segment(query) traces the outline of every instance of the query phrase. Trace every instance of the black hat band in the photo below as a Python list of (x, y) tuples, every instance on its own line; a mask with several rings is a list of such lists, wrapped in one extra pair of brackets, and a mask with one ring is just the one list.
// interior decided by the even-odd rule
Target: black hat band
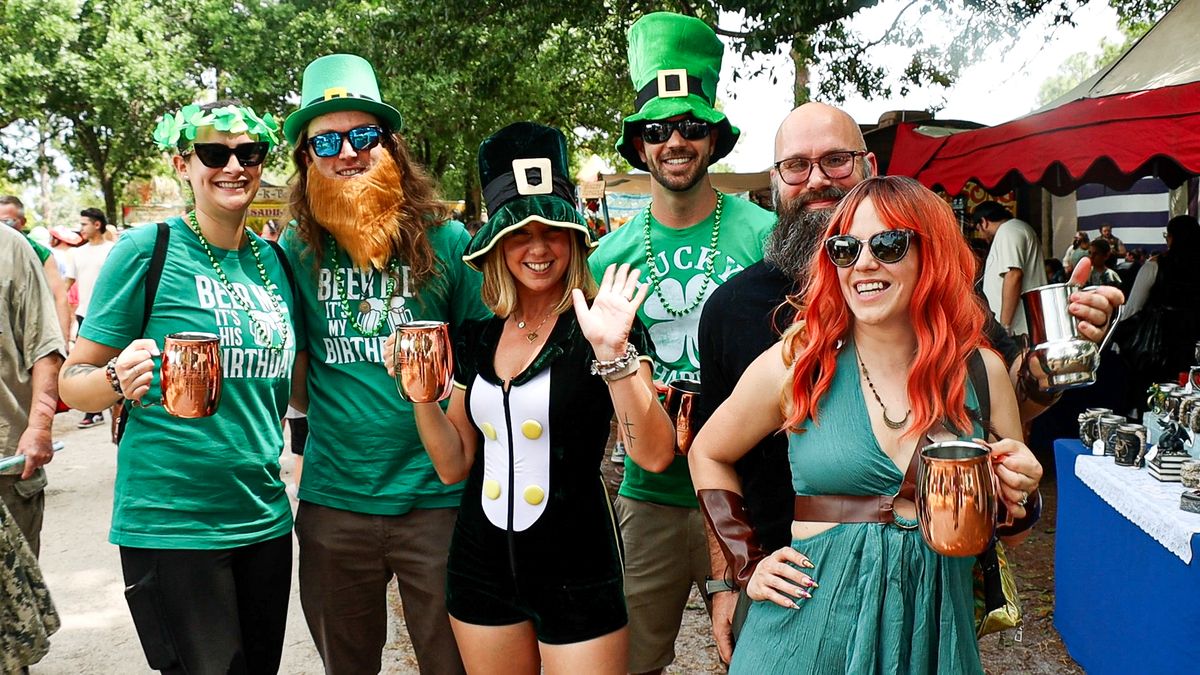
[[(518, 188), (517, 178), (512, 171), (498, 176), (482, 188), (482, 195), (489, 212), (493, 214), (498, 212), (506, 203), (529, 194), (521, 192)], [(541, 192), (541, 194), (549, 194), (559, 197), (573, 206), (575, 202), (574, 187), (566, 178), (556, 175), (551, 177), (550, 190)], [(538, 168), (525, 169), (525, 183), (538, 186), (543, 185), (542, 181), (547, 179)]]
[(697, 77), (690, 75), (686, 75), (686, 71), (681, 69), (677, 71), (660, 71), (659, 77), (652, 79), (639, 91), (635, 101), (635, 110), (640, 111), (644, 105), (655, 98), (666, 97), (680, 97), (690, 95), (694, 95), (702, 99), (711, 106), (713, 102), (709, 100), (703, 89), (702, 81)]

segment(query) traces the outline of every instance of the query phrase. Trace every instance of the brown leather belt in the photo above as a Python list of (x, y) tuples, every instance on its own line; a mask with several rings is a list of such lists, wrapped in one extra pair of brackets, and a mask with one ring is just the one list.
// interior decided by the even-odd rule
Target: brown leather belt
[(895, 524), (905, 529), (912, 529), (912, 527), (896, 523), (894, 508), (894, 500), (903, 498), (915, 502), (916, 476), (919, 448), (928, 443), (922, 443), (917, 446), (902, 481), (900, 489), (896, 495), (795, 495), (793, 516), (794, 520), (805, 522), (859, 523), (872, 522)]

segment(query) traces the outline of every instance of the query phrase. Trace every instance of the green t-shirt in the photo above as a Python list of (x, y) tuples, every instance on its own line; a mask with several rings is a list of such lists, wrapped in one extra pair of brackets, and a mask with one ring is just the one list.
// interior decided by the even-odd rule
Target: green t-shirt
[[(386, 275), (354, 268), (346, 251), (338, 249), (338, 262), (344, 281), (337, 284), (329, 262), (329, 248), (323, 247), (319, 270), (310, 252), (289, 227), (283, 243), (294, 266), (301, 299), (298, 311), (303, 313), (309, 337), (308, 394), (309, 429), (300, 499), (324, 506), (374, 515), (401, 515), (413, 509), (458, 507), (463, 485), (446, 486), (440, 481), (421, 443), (410, 404), (400, 399), (395, 382), (383, 366), (383, 344), (396, 326), (413, 321), (427, 320), (446, 321), (453, 331), (466, 320), (490, 316), (480, 297), (481, 276), (460, 261), (470, 238), (461, 223), (452, 221), (430, 228), (429, 237), (438, 261), (438, 270), (419, 291), (408, 284), (408, 267), (401, 264), (392, 299), (388, 303)], [(352, 312), (364, 331), (381, 324), (382, 328), (376, 336), (363, 335), (343, 315), (343, 307)]]
[[(168, 549), (221, 549), (253, 544), (289, 533), (292, 523), (291, 509), (279, 473), (283, 442), (281, 421), (287, 408), (294, 355), (305, 339), (288, 310), (293, 298), (279, 255), (264, 241), (247, 231), (257, 245), (266, 275), (276, 286), (282, 317), (274, 312), (249, 244), (234, 252), (211, 247), (234, 292), (248, 300), (253, 312), (247, 313), (221, 283), (197, 236), (178, 217), (169, 219), (170, 239), (159, 285), (145, 335), (163, 347), (163, 336), (182, 331), (209, 332), (221, 336), (222, 393), (216, 415), (195, 419), (175, 418), (161, 406), (131, 407), (127, 427), (118, 452), (110, 542), (121, 546)], [(120, 350), (141, 336), (145, 279), (158, 231), (152, 224), (128, 232), (118, 240), (100, 271), (88, 319), (82, 326), (81, 337)], [(250, 324), (252, 318), (268, 325), (269, 344), (257, 342)], [(162, 401), (157, 366), (147, 402)], [(287, 345), (281, 343), (286, 325)]]
[[(672, 315), (663, 304), (679, 311), (686, 308), (697, 298), (704, 283), (704, 265), (709, 256), (715, 212), (699, 223), (684, 229), (667, 228), (651, 218), (650, 236), (656, 270), (664, 280), (659, 290), (652, 289), (639, 310), (639, 317), (648, 328), (657, 352), (654, 368), (654, 379), (666, 383), (679, 379), (700, 379), (697, 332), (704, 304), (714, 288), (762, 258), (763, 245), (775, 223), (775, 215), (743, 199), (725, 195), (711, 282), (705, 287), (702, 301), (682, 317)], [(628, 498), (675, 506), (696, 507), (696, 502), (685, 457), (678, 457), (665, 472), (658, 474), (645, 471), (627, 457), (625, 463), (625, 475), (619, 494)], [(603, 237), (588, 262), (594, 275), (599, 280), (608, 264), (628, 262), (642, 273), (642, 280), (649, 280), (645, 238), (646, 210), (618, 229)]]
[(52, 255), (52, 251), (50, 249), (36, 241), (27, 235), (24, 235), (26, 239), (33, 248), (40, 262), (44, 264), (48, 258)]

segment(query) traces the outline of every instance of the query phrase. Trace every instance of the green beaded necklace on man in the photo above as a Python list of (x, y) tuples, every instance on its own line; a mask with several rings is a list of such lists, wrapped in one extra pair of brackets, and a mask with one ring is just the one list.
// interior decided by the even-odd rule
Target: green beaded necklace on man
[(707, 289), (711, 282), (716, 258), (718, 252), (717, 247), (719, 236), (724, 195), (718, 191), (713, 190), (717, 197), (714, 218), (714, 222), (708, 256), (704, 263), (704, 279), (695, 298), (687, 307), (681, 310), (672, 307), (660, 289), (663, 279), (659, 273), (654, 262), (653, 249), (651, 243), (651, 203), (645, 207), (644, 216), (644, 241), (648, 273), (651, 278), (653, 290), (666, 311), (673, 316), (680, 317), (687, 315), (703, 301)]

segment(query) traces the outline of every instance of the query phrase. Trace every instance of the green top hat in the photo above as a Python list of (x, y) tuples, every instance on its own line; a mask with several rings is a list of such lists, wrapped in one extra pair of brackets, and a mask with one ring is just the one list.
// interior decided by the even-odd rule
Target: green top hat
[(333, 112), (356, 110), (374, 115), (392, 131), (399, 131), (402, 126), (402, 117), (398, 110), (382, 101), (376, 77), (371, 64), (359, 56), (348, 54), (333, 54), (316, 59), (306, 67), (303, 76), (300, 108), (288, 116), (283, 127), (287, 140), (294, 145), (308, 122), (321, 115)]
[(712, 29), (700, 19), (667, 12), (647, 14), (630, 27), (628, 35), (628, 56), (631, 79), (638, 94), (635, 102), (636, 112), (624, 120), (622, 134), (615, 147), (634, 167), (645, 170), (646, 166), (639, 156), (633, 140), (639, 134), (642, 123), (687, 114), (714, 125), (718, 130), (718, 138), (710, 162), (716, 162), (731, 151), (740, 133), (714, 105), (724, 47)]
[(505, 127), (483, 141), (480, 147), (478, 160), (483, 196), (488, 207), (489, 219), (472, 238), (462, 260), (473, 268), (480, 271), (479, 261), (507, 234), (533, 221), (578, 231), (588, 251), (597, 246), (594, 235), (581, 214), (575, 209), (574, 188), (567, 176), (568, 159), (566, 137), (557, 129), (530, 122), (518, 122)]

